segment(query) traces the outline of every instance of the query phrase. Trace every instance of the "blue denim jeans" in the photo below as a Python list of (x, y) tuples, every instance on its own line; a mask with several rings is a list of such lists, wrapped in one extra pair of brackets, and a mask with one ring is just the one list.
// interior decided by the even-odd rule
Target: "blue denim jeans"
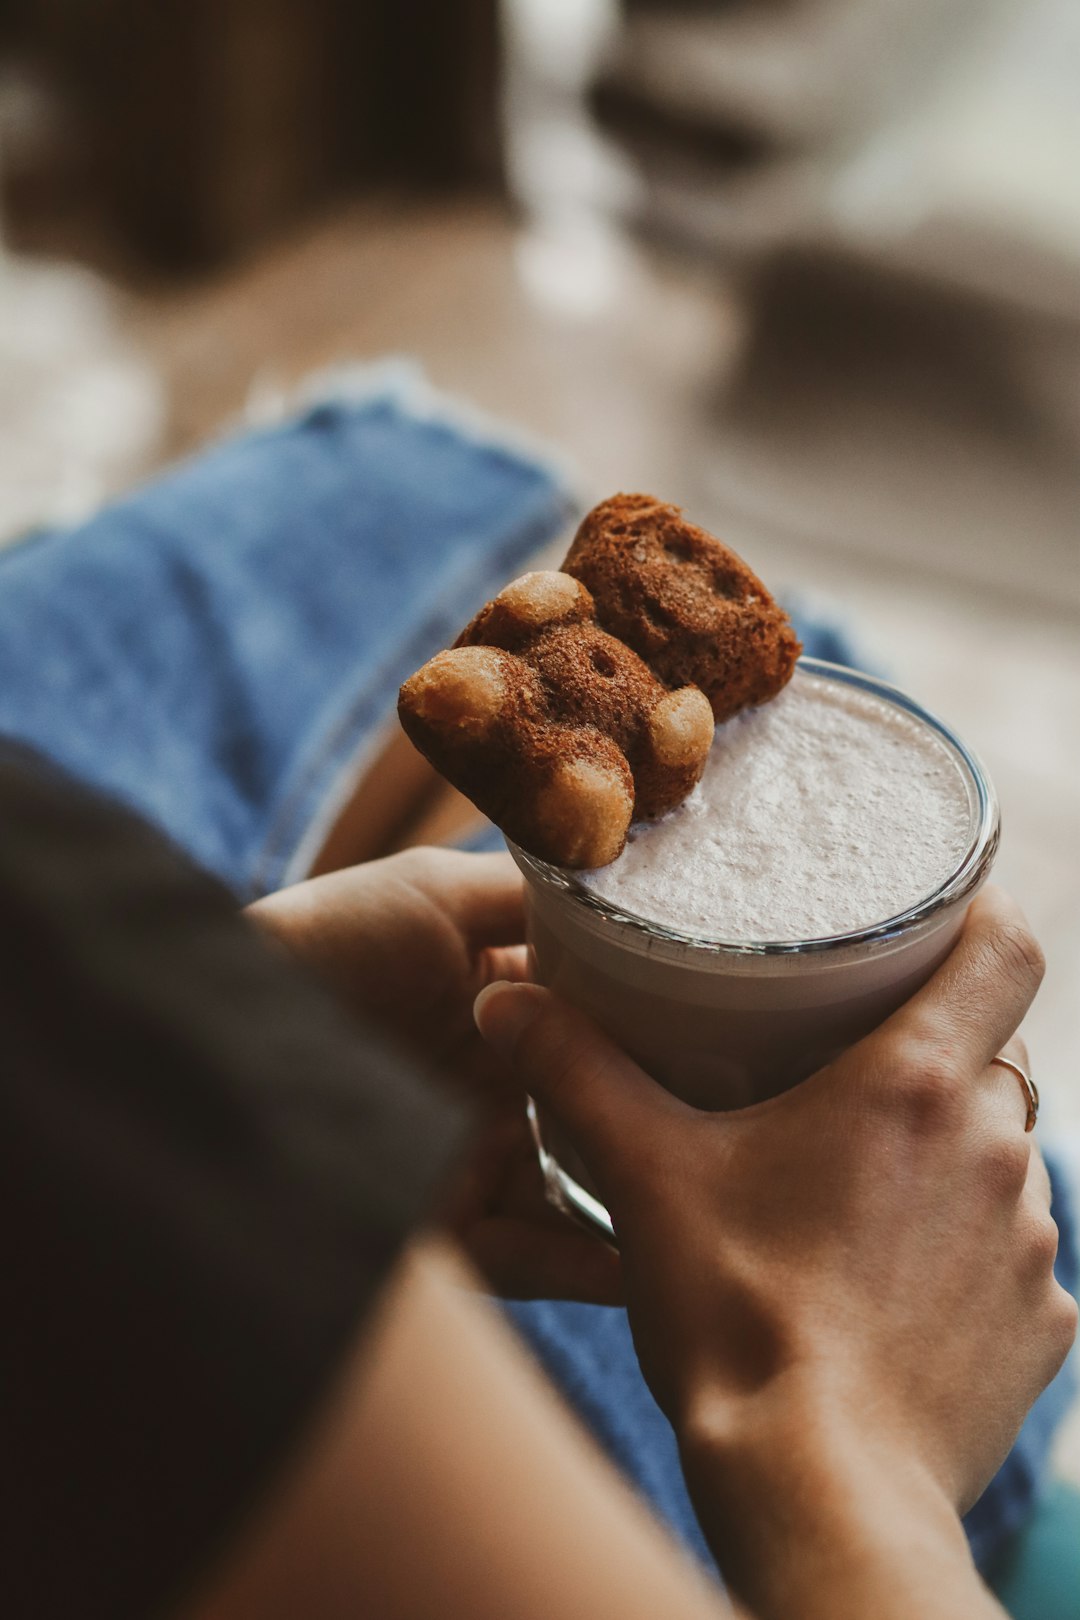
[[(247, 900), (279, 886), (393, 706), (400, 681), (455, 634), (476, 607), (570, 523), (580, 503), (556, 464), (436, 397), (413, 367), (396, 364), (359, 373), (294, 420), (219, 444), (75, 529), (39, 534), (0, 555), (0, 732), (40, 748), (74, 773), (140, 811)], [(711, 1563), (685, 1491), (672, 1433), (641, 1380), (623, 1311), (552, 1302), (508, 1306), (509, 1316), (611, 1457), (688, 1545)], [(1006, 1465), (967, 1521), (975, 1554), (982, 1561), (1025, 1519), (1046, 1472), (1049, 1444), (1072, 1391), (1064, 1373), (1037, 1403)], [(1074, 1227), (1061, 1178), (1055, 1178), (1061, 1276), (1076, 1286)], [(799, 623), (808, 652), (847, 662), (845, 639), (831, 625)]]

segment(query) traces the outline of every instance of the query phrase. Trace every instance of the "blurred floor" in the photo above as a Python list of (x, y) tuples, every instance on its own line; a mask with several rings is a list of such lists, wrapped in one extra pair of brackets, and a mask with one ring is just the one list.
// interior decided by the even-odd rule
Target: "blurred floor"
[[(531, 236), (498, 211), (402, 207), (388, 203), (342, 212), (209, 285), (135, 298), (127, 334), (161, 372), (171, 406), (163, 457), (190, 452), (247, 408), (273, 411), (307, 372), (338, 361), (398, 352), (416, 355), (437, 383), (567, 449), (582, 470), (586, 496), (644, 487), (686, 506), (695, 518), (721, 523), (725, 502), (715, 474), (726, 450), (715, 404), (744, 350), (743, 302), (711, 273), (653, 265), (603, 231)], [(1056, 591), (1052, 579), (997, 565), (984, 547), (1014, 545), (1012, 535), (989, 533), (983, 549), (900, 558), (894, 548), (860, 543), (857, 525), (837, 541), (799, 539), (742, 517), (737, 533), (722, 528), (771, 584), (809, 590), (853, 626), (867, 658), (948, 718), (983, 757), (1002, 795), (1005, 833), (998, 874), (1022, 901), (1048, 954), (1049, 973), (1026, 1032), (1045, 1102), (1046, 1131), (1080, 1133), (1080, 861), (1080, 608), (1073, 579)], [(1080, 1482), (1080, 1429), (1064, 1446), (1069, 1472)], [(1075, 546), (1056, 565), (1075, 567)]]
[(697, 399), (726, 364), (736, 333), (734, 306), (684, 274), (646, 273), (639, 259), (605, 232), (568, 243), (523, 236), (499, 209), (395, 207), (356, 205), (207, 287), (147, 299), (135, 313), (133, 330), (163, 369), (173, 402), (167, 454), (189, 450), (248, 402), (267, 403), (311, 369), (339, 361), (398, 352), (417, 356), (437, 383), (568, 448), (596, 488), (651, 481), (671, 487), (685, 458), (684, 433), (698, 416)]

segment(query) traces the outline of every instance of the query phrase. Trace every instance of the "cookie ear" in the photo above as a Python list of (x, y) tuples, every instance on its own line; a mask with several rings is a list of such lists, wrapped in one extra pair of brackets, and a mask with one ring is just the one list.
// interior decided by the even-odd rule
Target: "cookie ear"
[(801, 646), (785, 613), (740, 557), (714, 537), (684, 520), (680, 510), (644, 495), (618, 495), (598, 506), (585, 517), (564, 563), (564, 568), (590, 590), (601, 626), (633, 649), (669, 688), (696, 685), (707, 695), (717, 722), (774, 697), (791, 678)]
[(588, 588), (564, 572), (551, 570), (528, 573), (511, 582), (475, 616), (458, 638), (456, 646), (486, 644), (514, 651), (522, 649), (539, 634), (555, 627), (590, 622), (595, 619), (595, 606)]

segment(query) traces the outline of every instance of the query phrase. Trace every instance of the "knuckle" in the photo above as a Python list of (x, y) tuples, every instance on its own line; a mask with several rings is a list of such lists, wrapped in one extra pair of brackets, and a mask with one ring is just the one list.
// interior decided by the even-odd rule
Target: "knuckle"
[(1047, 1338), (1048, 1351), (1051, 1358), (1051, 1377), (1057, 1373), (1067, 1358), (1076, 1340), (1078, 1323), (1080, 1316), (1076, 1299), (1063, 1288), (1055, 1284)]
[(956, 1123), (957, 1109), (955, 1097), (949, 1086), (931, 1074), (924, 1074), (915, 1079), (907, 1088), (903, 1104), (908, 1128), (915, 1134), (924, 1138), (934, 1138), (950, 1134)]
[(963, 1094), (958, 1082), (956, 1067), (948, 1053), (932, 1040), (911, 1042), (903, 1061), (898, 1065), (897, 1080), (893, 1088), (894, 1105), (911, 1134), (922, 1137), (936, 1137), (949, 1134), (957, 1127), (963, 1111)]
[(440, 851), (428, 845), (416, 845), (399, 853), (395, 858), (400, 863), (399, 870), (411, 881), (422, 888), (441, 875), (443, 864), (442, 857), (449, 852)]
[[(1026, 1136), (1017, 1135), (990, 1139), (980, 1156), (980, 1175), (984, 1186), (998, 1201), (1013, 1202), (1019, 1199), (1026, 1185), (1030, 1163), (1030, 1142)], [(1029, 1245), (1034, 1243), (1034, 1234), (1029, 1236)]]
[(1040, 985), (1045, 973), (1046, 961), (1041, 947), (1027, 926), (1016, 922), (1001, 923), (989, 937), (988, 946), (995, 964), (1008, 981), (1031, 993)]
[(1044, 1214), (1032, 1222), (1026, 1245), (1027, 1256), (1033, 1268), (1040, 1273), (1052, 1274), (1056, 1259), (1059, 1245), (1059, 1233), (1057, 1225), (1048, 1214)]
[(1002, 1050), (1000, 1055), (1009, 1057), (1030, 1072), (1031, 1068), (1031, 1058), (1026, 1042), (1021, 1035), (1015, 1034)]

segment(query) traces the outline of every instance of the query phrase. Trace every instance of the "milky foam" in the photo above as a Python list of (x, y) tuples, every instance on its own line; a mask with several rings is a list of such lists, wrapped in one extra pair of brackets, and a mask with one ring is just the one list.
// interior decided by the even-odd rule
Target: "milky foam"
[(658, 822), (635, 824), (623, 853), (608, 867), (580, 875), (585, 886), (620, 909), (696, 937), (749, 941), (809, 939), (847, 932), (886, 920), (933, 893), (955, 869), (971, 843), (971, 799), (960, 765), (945, 743), (923, 723), (875, 695), (800, 671), (775, 701), (719, 726), (702, 781), (682, 805)]

